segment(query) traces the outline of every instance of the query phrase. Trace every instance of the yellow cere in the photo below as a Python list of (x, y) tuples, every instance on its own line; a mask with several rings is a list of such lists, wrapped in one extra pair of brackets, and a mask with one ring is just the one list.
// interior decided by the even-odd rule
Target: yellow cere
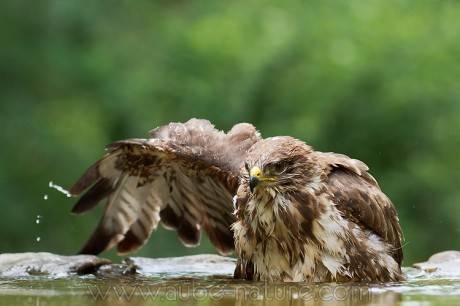
[(272, 181), (276, 179), (272, 177), (264, 177), (262, 176), (262, 172), (260, 168), (256, 166), (254, 166), (250, 171), (250, 176), (254, 176), (263, 181)]

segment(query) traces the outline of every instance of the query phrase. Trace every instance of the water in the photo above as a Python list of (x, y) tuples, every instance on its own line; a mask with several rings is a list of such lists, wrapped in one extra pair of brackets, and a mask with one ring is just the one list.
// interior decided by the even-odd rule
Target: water
[(390, 284), (344, 284), (328, 283), (318, 284), (276, 283), (237, 281), (232, 279), (228, 270), (223, 270), (221, 275), (214, 270), (205, 273), (184, 271), (180, 274), (164, 272), (158, 272), (158, 267), (147, 268), (134, 275), (116, 276), (73, 275), (64, 277), (34, 276), (11, 278), (6, 277), (0, 278), (0, 305), (130, 305), (244, 305), (389, 305), (401, 305), (405, 306), (424, 305), (451, 305), (460, 304), (460, 277), (445, 277), (437, 273), (427, 273), (411, 268), (403, 268), (408, 281)]
[[(60, 186), (56, 184), (54, 184), (51, 180), (49, 183), (49, 187), (55, 189), (60, 192), (64, 194), (68, 197), (71, 197), (71, 195), (67, 190)], [(47, 200), (47, 195), (45, 195), (45, 200)]]

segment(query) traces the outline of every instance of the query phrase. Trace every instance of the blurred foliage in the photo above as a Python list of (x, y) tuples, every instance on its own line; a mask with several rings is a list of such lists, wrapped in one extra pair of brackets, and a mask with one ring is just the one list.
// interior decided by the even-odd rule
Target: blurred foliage
[[(119, 139), (147, 136), (147, 131), (157, 126), (194, 117), (210, 119), (219, 129), (227, 130), (237, 122), (252, 122), (264, 136), (293, 135), (321, 150), (340, 152), (365, 161), (397, 208), (406, 237), (404, 244), (407, 265), (426, 259), (431, 253), (448, 249), (460, 249), (460, 100), (460, 29), (458, 1), (307, 1), (297, 0), (275, 1), (112, 1), (5, 0), (0, 3), (0, 105), (1, 139), (0, 188), (2, 211), (0, 222), (1, 237), (0, 252), (46, 251), (72, 255), (81, 247), (97, 224), (103, 207), (82, 216), (72, 216), (69, 212), (75, 201), (48, 187), (50, 181), (68, 188), (89, 165), (104, 154), (103, 145)], [(215, 252), (204, 236), (202, 246), (192, 249), (183, 247), (174, 233), (160, 228), (137, 255), (153, 257)], [(106, 256), (115, 257), (112, 250)]]

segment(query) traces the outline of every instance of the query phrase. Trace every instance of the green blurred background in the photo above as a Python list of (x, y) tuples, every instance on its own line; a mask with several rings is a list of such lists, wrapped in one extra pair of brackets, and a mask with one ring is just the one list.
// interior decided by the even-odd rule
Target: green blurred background
[[(227, 130), (237, 122), (252, 122), (264, 136), (294, 135), (320, 150), (340, 152), (365, 161), (398, 210), (406, 238), (404, 243), (405, 265), (424, 260), (434, 252), (460, 248), (460, 40), (460, 1), (268, 1), (104, 1), (46, 0), (42, 1), (6, 0), (0, 3), (0, 119), (1, 125), (0, 202), (0, 252), (48, 251), (63, 254), (74, 254), (82, 246), (98, 222), (103, 205), (80, 217), (69, 213), (75, 201), (48, 187), (50, 181), (69, 188), (87, 167), (104, 154), (104, 144), (121, 139), (146, 136), (149, 129), (174, 121), (185, 121), (193, 117), (210, 119), (219, 129)], [(174, 234), (160, 228), (137, 255), (155, 257), (216, 252), (204, 236), (199, 248), (184, 248)], [(102, 255), (113, 259), (117, 255), (111, 251)]]

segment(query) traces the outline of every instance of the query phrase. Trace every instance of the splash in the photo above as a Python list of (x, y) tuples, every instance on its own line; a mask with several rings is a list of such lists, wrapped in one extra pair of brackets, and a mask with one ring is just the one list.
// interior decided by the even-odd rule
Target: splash
[(64, 194), (68, 197), (71, 197), (71, 195), (67, 190), (60, 186), (56, 184), (54, 184), (51, 180), (49, 183), (49, 187), (52, 188), (53, 188), (60, 192)]
[[(36, 220), (35, 221), (37, 225), (40, 224), (41, 220), (42, 222), (43, 216), (39, 214), (36, 216)], [(36, 241), (39, 242), (40, 242), (41, 238), (40, 236), (37, 236)]]

